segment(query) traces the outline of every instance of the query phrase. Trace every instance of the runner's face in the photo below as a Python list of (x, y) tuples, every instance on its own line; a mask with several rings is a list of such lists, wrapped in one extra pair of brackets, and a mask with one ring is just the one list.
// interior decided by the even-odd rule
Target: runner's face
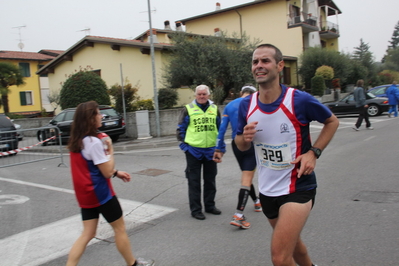
[(97, 128), (101, 127), (102, 125), (102, 118), (103, 118), (102, 114), (101, 114), (99, 109), (97, 109), (96, 122), (97, 120)]
[(274, 58), (275, 52), (273, 48), (266, 47), (262, 47), (255, 50), (253, 54), (252, 65), (252, 70), (253, 76), (255, 80), (258, 84), (270, 84), (274, 82), (279, 79), (279, 73), (282, 69), (284, 65), (282, 61), (277, 63)]
[(209, 99), (209, 95), (207, 94), (207, 90), (198, 90), (196, 93), (196, 99), (197, 103), (201, 104), (205, 104), (208, 100)]

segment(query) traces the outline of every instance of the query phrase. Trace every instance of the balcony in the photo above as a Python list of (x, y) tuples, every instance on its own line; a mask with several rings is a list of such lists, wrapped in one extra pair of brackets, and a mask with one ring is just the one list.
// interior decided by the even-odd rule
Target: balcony
[(317, 25), (317, 17), (313, 16), (312, 15), (307, 13), (301, 12), (300, 15), (293, 14), (289, 14), (288, 24), (288, 28), (292, 28), (301, 27), (304, 33), (314, 32), (315, 31), (319, 31), (319, 29)]
[(328, 39), (332, 39), (340, 37), (339, 30), (339, 26), (336, 24), (332, 23), (328, 21), (322, 21), (320, 27), (320, 31), (319, 33), (321, 38)]

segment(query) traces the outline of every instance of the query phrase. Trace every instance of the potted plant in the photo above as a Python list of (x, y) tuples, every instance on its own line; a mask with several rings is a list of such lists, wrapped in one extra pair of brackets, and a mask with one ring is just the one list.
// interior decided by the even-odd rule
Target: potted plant
[(340, 83), (340, 79), (338, 78), (334, 78), (332, 81), (332, 87), (333, 87), (335, 91), (339, 91), (341, 90)]

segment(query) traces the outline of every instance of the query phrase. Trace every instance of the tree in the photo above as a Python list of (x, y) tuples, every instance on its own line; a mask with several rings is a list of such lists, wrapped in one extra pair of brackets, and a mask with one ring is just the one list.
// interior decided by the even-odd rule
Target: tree
[(391, 41), (389, 41), (390, 45), (389, 48), (395, 49), (395, 48), (399, 47), (399, 21), (398, 21), (394, 28), (393, 35), (392, 33)]
[(368, 69), (359, 62), (360, 61), (355, 60), (351, 60), (351, 66), (352, 70), (349, 76), (347, 77), (346, 84), (356, 84), (357, 80), (361, 79), (365, 79), (368, 73)]
[(364, 79), (366, 79), (365, 83), (367, 84), (370, 79), (375, 75), (376, 75), (376, 69), (374, 65), (374, 58), (373, 54), (369, 51), (370, 47), (368, 44), (363, 41), (363, 39), (360, 39), (360, 45), (357, 47), (355, 47), (355, 51), (353, 52), (352, 59), (360, 63), (360, 65), (366, 68), (367, 70), (366, 76), (361, 77)]
[(380, 62), (385, 63), (388, 55), (390, 51), (399, 47), (399, 21), (398, 21), (394, 28), (394, 30), (390, 41), (389, 42), (388, 49), (387, 47), (386, 53)]
[(19, 68), (15, 65), (11, 63), (5, 62), (0, 62), (0, 87), (1, 101), (0, 106), (3, 105), (4, 109), (4, 113), (7, 114), (9, 113), (8, 94), (10, 92), (9, 87), (14, 85), (18, 86), (24, 84), (24, 79), (21, 73)]
[(100, 76), (95, 73), (91, 71), (85, 70), (80, 70), (80, 71), (72, 75), (66, 80), (61, 89), (60, 94), (60, 105), (62, 109), (70, 108), (75, 107), (81, 103), (93, 100), (97, 102), (100, 105), (110, 105), (110, 98), (108, 94), (108, 89), (105, 83)]
[(334, 51), (328, 50), (318, 47), (313, 47), (306, 50), (300, 55), (300, 59), (301, 65), (298, 70), (298, 73), (301, 77), (307, 89), (311, 88), (311, 80), (315, 75), (316, 69), (323, 65), (327, 65), (333, 68), (335, 76), (335, 78), (339, 78), (344, 85), (347, 78), (352, 72), (350, 58), (344, 54)]
[(389, 50), (387, 56), (386, 54), (384, 66), (387, 70), (399, 71), (399, 47), (395, 47), (397, 48), (391, 49)]
[(223, 87), (224, 96), (216, 103), (220, 103), (227, 97), (229, 90), (233, 89), (237, 91), (246, 83), (252, 82), (253, 78), (250, 70), (252, 52), (255, 46), (255, 41), (251, 44), (245, 35), (241, 39), (233, 38), (227, 38), (223, 33), (221, 37), (192, 35), (182, 32), (177, 32), (169, 35), (173, 43), (171, 60), (168, 65), (164, 70), (165, 87), (172, 88), (178, 88), (185, 85), (194, 87), (200, 84), (208, 85), (213, 92), (217, 87)]
[(158, 96), (159, 108), (162, 109), (167, 109), (172, 108), (175, 104), (176, 106), (178, 98), (178, 94), (176, 90), (174, 89), (163, 88), (158, 90)]
[(354, 48), (355, 50), (353, 53), (353, 59), (357, 60), (358, 61), (364, 66), (369, 69), (371, 68), (374, 62), (373, 58), (373, 54), (369, 51), (370, 47), (368, 44), (363, 41), (363, 39), (360, 39), (360, 44), (359, 46)]
[[(134, 102), (138, 100), (140, 100), (140, 98), (137, 94), (139, 85), (132, 86), (132, 84), (127, 82), (125, 86), (124, 84), (124, 96), (126, 112), (130, 112), (134, 111)], [(122, 86), (118, 84), (115, 84), (110, 88), (109, 93), (114, 98), (115, 102), (115, 110), (119, 112), (119, 113), (123, 113), (123, 107), (122, 90)]]

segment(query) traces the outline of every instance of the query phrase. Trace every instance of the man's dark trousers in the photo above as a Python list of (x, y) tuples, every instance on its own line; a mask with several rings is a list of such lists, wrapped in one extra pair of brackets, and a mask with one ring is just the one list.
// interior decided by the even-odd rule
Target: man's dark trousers
[(203, 170), (204, 187), (203, 196), (205, 208), (205, 211), (212, 211), (215, 207), (216, 183), (215, 179), (217, 174), (217, 167), (216, 163), (212, 160), (207, 160), (205, 157), (199, 160), (192, 155), (187, 151), (186, 153), (185, 151), (187, 164), (186, 173), (186, 177), (188, 181), (189, 193), (189, 201), (191, 213), (193, 215), (202, 212), (201, 197), (201, 167)]

